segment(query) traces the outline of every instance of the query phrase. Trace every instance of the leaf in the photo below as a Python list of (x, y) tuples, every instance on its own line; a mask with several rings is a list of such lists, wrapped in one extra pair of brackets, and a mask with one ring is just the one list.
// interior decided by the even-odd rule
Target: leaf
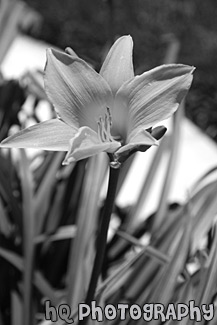
[(0, 247), (0, 256), (1, 256), (10, 263), (15, 266), (18, 270), (22, 272), (24, 267), (23, 266), (23, 259), (18, 255), (17, 254), (5, 249)]
[(55, 233), (51, 235), (44, 233), (46, 234), (42, 234), (36, 237), (35, 236), (34, 243), (37, 244), (38, 244), (42, 242), (49, 241), (47, 242), (53, 241), (57, 241), (61, 240), (70, 239), (74, 238), (76, 234), (76, 227), (75, 225), (71, 225), (69, 226), (65, 226), (59, 227)]
[(212, 246), (209, 257), (205, 266), (205, 269), (202, 275), (198, 288), (196, 296), (197, 298), (197, 305), (201, 306), (203, 304), (210, 304), (213, 296), (216, 292), (217, 274), (216, 269), (217, 271), (217, 226), (215, 223), (214, 229), (214, 233), (213, 237)]
[(165, 136), (162, 140), (154, 155), (145, 179), (142, 187), (137, 201), (131, 209), (130, 211), (129, 218), (131, 221), (131, 226), (130, 228), (135, 224), (137, 223), (139, 215), (140, 216), (141, 216), (141, 212), (146, 200), (155, 176), (160, 165), (160, 162), (162, 158), (164, 152), (168, 149), (168, 145), (171, 139), (169, 137)]
[[(188, 252), (189, 247), (190, 243), (191, 229), (191, 221), (186, 221), (186, 222), (179, 245), (175, 252), (171, 261), (160, 273), (160, 277), (158, 277), (159, 280), (155, 288), (152, 288), (153, 292), (150, 296), (148, 301), (155, 303), (160, 303), (166, 306), (171, 300), (175, 287), (177, 284), (177, 279), (179, 274), (183, 271)], [(159, 324), (159, 320), (152, 320), (149, 325)]]
[[(159, 261), (163, 264), (168, 263), (170, 259), (164, 254), (158, 250), (156, 248), (149, 245), (146, 246), (146, 250), (145, 252), (148, 256), (156, 258)], [(139, 247), (143, 248), (144, 246), (141, 242), (141, 241), (134, 237), (130, 235), (125, 232), (119, 230), (118, 232), (117, 230), (117, 234), (121, 237), (127, 241), (128, 241), (132, 244)]]
[[(193, 291), (193, 285), (191, 280), (187, 281), (183, 284), (183, 286), (184, 288), (176, 304), (180, 304), (179, 303), (188, 305), (190, 300), (194, 300)], [(181, 321), (179, 320), (170, 320), (167, 325), (179, 325), (181, 322), (181, 325), (187, 325), (189, 321), (189, 315), (185, 316), (187, 317), (183, 317)]]
[(201, 184), (202, 183), (208, 178), (209, 178), (210, 175), (215, 174), (215, 173), (217, 170), (217, 166), (216, 166), (212, 168), (205, 173), (196, 181), (191, 190), (191, 193), (194, 194), (198, 191), (198, 188), (200, 188)]
[(186, 225), (183, 229), (183, 233), (179, 244), (176, 250), (170, 263), (164, 268), (163, 275), (152, 296), (153, 297), (149, 298), (155, 302), (160, 302), (166, 305), (169, 301), (173, 292), (175, 286), (177, 282), (177, 278), (179, 274), (183, 271), (189, 248), (190, 244), (191, 228), (191, 219), (190, 221), (186, 221)]
[(5, 212), (3, 206), (1, 198), (0, 199), (0, 232), (6, 237), (8, 237), (10, 235), (12, 228), (12, 226), (10, 222), (8, 217), (7, 217)]
[(177, 111), (174, 115), (173, 120), (173, 131), (171, 135), (170, 134), (171, 140), (171, 141), (169, 153), (169, 158), (167, 166), (166, 173), (164, 178), (164, 182), (157, 211), (157, 212), (154, 219), (153, 229), (156, 230), (163, 223), (165, 216), (166, 218), (167, 207), (167, 203), (169, 191), (171, 187), (173, 181), (175, 168), (177, 162), (178, 150), (179, 150), (180, 132), (181, 121), (183, 116), (184, 104), (182, 103)]
[[(49, 298), (54, 305), (55, 305), (59, 302), (59, 298), (56, 296), (55, 292), (51, 287), (47, 281), (42, 275), (39, 271), (35, 271), (33, 281), (35, 285), (38, 289), (44, 296)], [(15, 253), (0, 247), (0, 256), (17, 268), (20, 272), (23, 272), (24, 268), (24, 262), (22, 258), (18, 255)]]
[(215, 181), (205, 186), (190, 199), (191, 212), (194, 217), (194, 222), (192, 238), (192, 245), (191, 249), (192, 253), (199, 247), (201, 241), (205, 236), (209, 230), (215, 218), (217, 211), (217, 182)]
[[(156, 260), (155, 255), (153, 255), (154, 258), (149, 257), (151, 252), (150, 250), (148, 257), (145, 253), (142, 255), (138, 261), (130, 271), (129, 275), (123, 281), (120, 287), (115, 284), (114, 285), (113, 295), (110, 294), (108, 297), (108, 301), (115, 304), (122, 300), (126, 300), (128, 298), (130, 302), (135, 300), (138, 304), (142, 305), (146, 302), (150, 292), (153, 293), (153, 287), (156, 278), (158, 274), (161, 269), (162, 261)], [(170, 254), (174, 252), (174, 248), (177, 244), (177, 237), (180, 231), (180, 226), (182, 222), (183, 211), (179, 211), (175, 213), (171, 213), (165, 223), (160, 232), (158, 232), (151, 242), (151, 245), (157, 250), (159, 250), (159, 257), (161, 252), (163, 256)]]
[(0, 156), (0, 193), (2, 197), (3, 201), (5, 201), (8, 207), (11, 212), (11, 216), (20, 233), (22, 234), (22, 215), (19, 203), (13, 195), (13, 190), (12, 190), (10, 182), (8, 181), (9, 177), (9, 172), (8, 167), (10, 163), (10, 159), (6, 160), (1, 154)]
[(20, 173), (22, 192), (23, 223), (23, 240), (24, 262), (23, 279), (24, 285), (24, 289), (23, 293), (24, 297), (23, 308), (23, 321), (24, 325), (29, 325), (33, 324), (32, 296), (32, 280), (34, 264), (34, 247), (33, 243), (35, 222), (35, 213), (33, 203), (33, 184), (32, 175), (30, 169), (29, 162), (24, 150), (20, 150)]
[(34, 205), (35, 215), (38, 216), (37, 219), (37, 228), (35, 232), (36, 235), (40, 235), (41, 231), (43, 225), (45, 213), (46, 213), (50, 205), (51, 193), (52, 193), (53, 187), (56, 181), (56, 174), (61, 162), (63, 158), (63, 154), (61, 153), (57, 153), (53, 158), (53, 159), (49, 165), (49, 167), (42, 180), (35, 195), (34, 200)]
[(95, 250), (94, 244), (98, 213), (99, 196), (101, 188), (102, 181), (104, 177), (107, 166), (107, 161), (105, 158), (104, 154), (93, 157), (89, 159), (87, 169), (85, 173), (84, 183), (83, 185), (81, 197), (79, 204), (77, 218), (77, 233), (75, 239), (72, 243), (69, 260), (67, 276), (68, 280), (68, 295), (67, 300), (70, 306), (77, 306), (83, 299), (89, 282)]
[(21, 300), (19, 296), (16, 292), (12, 292), (11, 295), (11, 311), (12, 321), (12, 325), (21, 325), (24, 323), (22, 323), (23, 305)]

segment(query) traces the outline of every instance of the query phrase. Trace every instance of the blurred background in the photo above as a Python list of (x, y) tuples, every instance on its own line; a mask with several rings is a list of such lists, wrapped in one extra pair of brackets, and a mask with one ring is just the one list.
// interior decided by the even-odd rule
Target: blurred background
[[(194, 80), (186, 99), (172, 119), (170, 128), (158, 147), (132, 156), (121, 169), (114, 211), (111, 222), (111, 230), (103, 265), (102, 277), (103, 299), (112, 303), (119, 301), (134, 301), (140, 303), (158, 301), (165, 304), (171, 301), (189, 302), (189, 297), (196, 297), (198, 304), (216, 302), (217, 292), (217, 182), (216, 177), (217, 143), (217, 0), (126, 0), (0, 0), (0, 141), (13, 132), (56, 115), (43, 89), (43, 69), (45, 61), (45, 50), (49, 45), (63, 49), (70, 47), (98, 71), (102, 62), (115, 39), (124, 34), (131, 34), (134, 42), (134, 61), (135, 73), (139, 74), (163, 63), (176, 62), (195, 66)], [(31, 155), (29, 151), (0, 149), (0, 325), (20, 325), (51, 324), (44, 321), (44, 300), (49, 298), (55, 307), (64, 300), (71, 305), (84, 300), (91, 274), (91, 266), (96, 249), (95, 238), (99, 228), (107, 185), (107, 172), (108, 162), (105, 154), (62, 167), (63, 153), (36, 151)], [(183, 110), (191, 121), (206, 133), (208, 137), (184, 117)], [(120, 198), (123, 188), (127, 188), (128, 194)], [(217, 314), (211, 325), (217, 324)], [(128, 320), (122, 325), (132, 325)], [(108, 289), (106, 280), (111, 282)], [(123, 274), (128, 275), (120, 281)]]
[(42, 16), (41, 28), (33, 33), (33, 36), (46, 41), (63, 49), (68, 46), (72, 47), (80, 56), (90, 61), (97, 67), (103, 58), (103, 54), (110, 46), (118, 35), (131, 34), (134, 40), (134, 62), (137, 73), (147, 70), (163, 62), (166, 48), (175, 36), (180, 41), (179, 57), (178, 62), (196, 66), (193, 86), (187, 98), (186, 108), (187, 116), (217, 141), (217, 65), (216, 61), (217, 53), (217, 4), (215, 0), (160, 0), (156, 1), (150, 0), (67, 0), (52, 0), (52, 6), (50, 1), (38, 0), (24, 0)]

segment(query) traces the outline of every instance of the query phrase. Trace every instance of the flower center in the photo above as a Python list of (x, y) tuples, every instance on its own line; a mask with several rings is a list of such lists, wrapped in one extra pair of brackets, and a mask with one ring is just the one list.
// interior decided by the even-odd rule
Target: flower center
[(110, 142), (114, 141), (114, 140), (111, 135), (111, 133), (112, 119), (110, 110), (107, 106), (107, 111), (105, 114), (104, 118), (100, 116), (99, 118), (98, 125), (98, 134), (99, 138), (102, 142), (106, 142), (110, 141)]

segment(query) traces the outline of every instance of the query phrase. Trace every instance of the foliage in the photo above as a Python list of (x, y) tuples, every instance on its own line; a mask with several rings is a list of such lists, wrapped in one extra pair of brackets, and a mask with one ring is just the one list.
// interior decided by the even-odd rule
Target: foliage
[[(103, 154), (65, 166), (60, 165), (63, 158), (62, 153), (37, 152), (33, 154), (22, 150), (10, 151), (0, 149), (0, 277), (1, 284), (0, 299), (0, 324), (25, 325), (38, 324), (45, 325), (53, 323), (44, 319), (45, 313), (44, 302), (48, 299), (56, 307), (63, 303), (68, 303), (72, 309), (72, 316), (77, 324), (77, 303), (84, 301), (90, 281), (94, 258), (96, 251), (96, 240), (102, 220), (104, 201), (102, 197), (102, 185), (107, 183), (107, 156)], [(156, 153), (137, 200), (133, 206), (121, 207), (115, 204), (110, 225), (110, 233), (103, 262), (101, 277), (97, 284), (95, 299), (102, 306), (108, 303), (116, 305), (121, 302), (140, 305), (156, 302), (166, 305), (170, 302), (187, 304), (193, 299), (197, 305), (214, 303), (216, 312), (217, 274), (217, 235), (216, 226), (217, 204), (217, 166), (200, 178), (188, 194), (186, 201), (182, 204), (168, 203), (168, 191), (175, 177), (174, 170), (179, 141), (179, 127), (182, 120), (183, 107), (180, 108), (174, 119), (172, 134), (165, 136)], [(22, 127), (27, 123), (26, 116), (23, 121), (20, 117), (24, 111), (22, 105), (32, 98), (32, 105), (28, 118), (38, 121), (37, 108), (46, 97), (35, 76), (30, 74), (25, 76), (20, 82), (1, 80), (0, 95), (0, 119), (2, 136), (11, 131), (11, 127), (14, 123)], [(145, 207), (150, 187), (165, 153), (169, 156), (166, 174), (156, 212), (145, 219), (138, 218)], [(121, 169), (118, 186), (117, 195), (121, 189), (134, 160), (133, 155)], [(181, 5), (189, 8), (185, 0), (179, 6), (177, 2), (167, 2), (171, 11), (182, 15)], [(148, 21), (155, 33), (156, 27), (149, 15), (142, 11), (138, 26)], [(159, 18), (162, 13), (156, 2), (146, 1), (147, 12), (155, 10)], [(79, 3), (71, 2), (72, 7), (77, 5), (85, 17), (90, 16), (84, 0)], [(102, 33), (94, 48), (95, 53), (102, 48), (106, 34)], [(126, 0), (129, 18), (137, 10), (130, 1)], [(66, 21), (63, 44), (70, 34), (71, 29)], [(159, 42), (150, 37), (151, 53)], [(126, 325), (135, 323), (128, 317), (120, 322)], [(216, 324), (216, 315), (210, 323), (202, 319), (201, 324)], [(145, 44), (142, 51), (137, 53), (138, 63), (144, 53)], [(182, 319), (182, 324), (192, 324), (188, 317)], [(120, 318), (103, 323), (119, 324)], [(91, 6), (94, 14), (97, 4), (103, 5), (100, 1)], [(162, 324), (160, 320), (151, 320), (150, 324)], [(116, 2), (120, 14), (122, 2)], [(99, 14), (96, 19), (103, 21), (104, 17)], [(168, 320), (166, 324), (171, 325), (177, 322)], [(144, 323), (143, 319), (136, 321), (139, 325)], [(142, 1), (137, 1), (138, 5), (143, 6)], [(93, 40), (89, 39), (89, 49)], [(83, 41), (81, 32), (78, 37)]]
[[(104, 154), (66, 166), (61, 166), (62, 154), (39, 152), (32, 157), (27, 157), (24, 151), (18, 151), (15, 156), (2, 150), (0, 160), (0, 232), (0, 249), (1, 267), (0, 271), (1, 287), (1, 324), (26, 324), (35, 318), (39, 324), (47, 324), (44, 319), (44, 300), (50, 300), (53, 306), (68, 302), (74, 311), (73, 316), (76, 321), (76, 305), (84, 299), (90, 278), (95, 252), (95, 240), (104, 202), (100, 199), (101, 185), (106, 179), (107, 160)], [(174, 133), (166, 137), (162, 142), (151, 165), (148, 178), (145, 182), (138, 197), (138, 203), (128, 208), (115, 207), (111, 224), (112, 235), (108, 241), (103, 264), (102, 277), (98, 284), (95, 298), (99, 304), (109, 303), (115, 305), (121, 302), (142, 304), (154, 302), (166, 304), (170, 302), (187, 304), (192, 298), (198, 305), (214, 303), (216, 294), (216, 228), (215, 221), (217, 210), (217, 194), (216, 167), (201, 177), (192, 189), (184, 205), (168, 205), (167, 192), (173, 178), (173, 152), (177, 145), (178, 129), (183, 115), (179, 113), (176, 117), (174, 125)], [(146, 202), (147, 190), (160, 165), (161, 158), (166, 150), (171, 156), (167, 167), (168, 171), (162, 192), (158, 211), (144, 220), (137, 218), (142, 202)], [(128, 172), (132, 160), (121, 171), (120, 182), (118, 186), (119, 191)], [(123, 324), (132, 324), (132, 320), (127, 317)], [(160, 324), (160, 322), (152, 320), (151, 324)], [(117, 324), (117, 319), (108, 323)], [(119, 226), (114, 228), (115, 219)], [(41, 100), (39, 95), (36, 102)], [(141, 320), (138, 324), (145, 322)]]

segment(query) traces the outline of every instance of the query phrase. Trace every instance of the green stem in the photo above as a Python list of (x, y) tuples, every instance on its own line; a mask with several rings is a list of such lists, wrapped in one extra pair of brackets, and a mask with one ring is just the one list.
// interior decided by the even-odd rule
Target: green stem
[[(113, 208), (118, 179), (120, 168), (116, 168), (110, 167), (110, 171), (108, 188), (107, 195), (103, 212), (102, 220), (100, 229), (98, 237), (97, 236), (96, 254), (93, 267), (89, 286), (85, 302), (89, 306), (94, 298), (95, 292), (99, 276), (101, 272), (106, 246), (107, 240), (107, 236), (111, 215)], [(88, 318), (86, 318), (78, 324), (86, 325)]]

